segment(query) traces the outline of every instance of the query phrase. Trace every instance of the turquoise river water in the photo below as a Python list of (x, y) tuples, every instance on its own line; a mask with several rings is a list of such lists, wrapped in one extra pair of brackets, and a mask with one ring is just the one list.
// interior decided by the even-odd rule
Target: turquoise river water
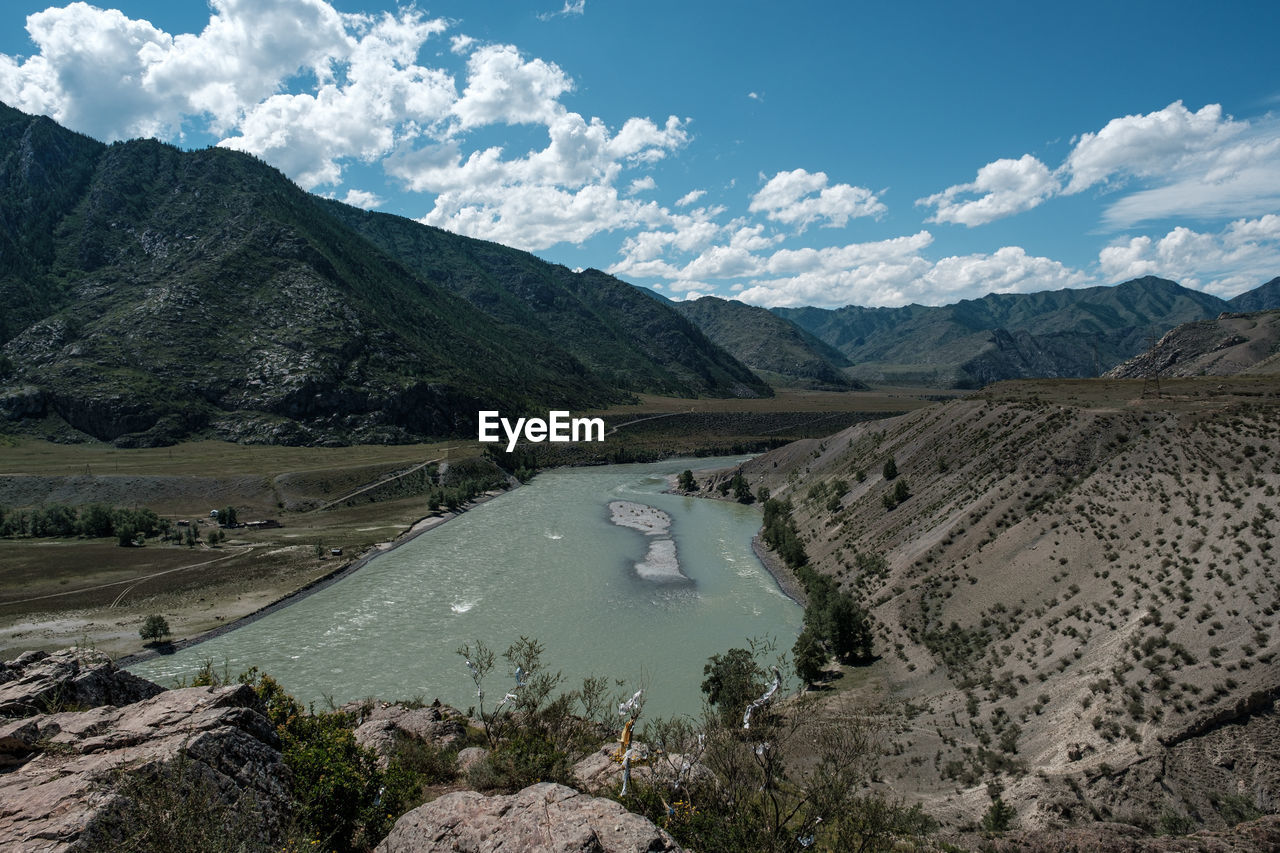
[[(776, 637), (779, 647), (789, 649), (801, 624), (802, 610), (783, 595), (750, 548), (762, 520), (758, 508), (663, 493), (667, 477), (689, 467), (722, 467), (740, 460), (723, 458), (551, 470), (538, 475), (531, 483), (484, 504), (378, 558), (350, 576), (290, 606), (202, 644), (129, 667), (135, 673), (168, 685), (208, 661), (235, 674), (253, 665), (272, 676), (304, 703), (361, 699), (436, 699), (465, 709), (475, 703), (475, 691), (463, 661), (454, 650), (478, 639), (499, 652), (523, 634), (545, 644), (544, 663), (564, 674), (568, 690), (590, 674), (625, 680), (629, 690), (645, 687), (647, 716), (699, 711), (702, 668), (708, 657), (756, 637)], [(672, 517), (671, 535), (687, 582), (656, 582), (638, 577), (634, 565), (645, 557), (649, 539), (639, 531), (611, 524), (608, 503), (619, 499), (660, 508)], [(485, 686), (487, 697), (498, 698), (511, 686), (500, 658)]]

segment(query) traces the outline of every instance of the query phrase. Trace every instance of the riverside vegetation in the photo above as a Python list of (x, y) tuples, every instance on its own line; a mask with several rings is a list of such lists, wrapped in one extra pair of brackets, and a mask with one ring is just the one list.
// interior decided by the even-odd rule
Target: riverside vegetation
[[(460, 659), (474, 664), (473, 677), (481, 698), (466, 714), (443, 709), (460, 734), (444, 744), (404, 738), (382, 756), (358, 742), (353, 730), (376, 707), (374, 700), (326, 711), (306, 710), (269, 677), (252, 669), (234, 678), (208, 665), (184, 687), (248, 684), (278, 736), (292, 785), (289, 818), (271, 826), (260, 805), (246, 798), (232, 804), (199, 774), (185, 773), (181, 761), (162, 772), (126, 774), (115, 781), (128, 806), (94, 828), (94, 836), (112, 850), (235, 851), (283, 849), (370, 850), (379, 843), (401, 815), (441, 792), (463, 786), (489, 793), (513, 793), (539, 781), (581, 786), (581, 763), (620, 732), (608, 679), (588, 677), (578, 689), (564, 690), (564, 677), (544, 664), (540, 643), (523, 637), (502, 654), (508, 684), (520, 672), (520, 686), (495, 707), (485, 708), (485, 690), (492, 687), (498, 656), (480, 641), (459, 649)], [(700, 720), (684, 717), (646, 721), (635, 742), (645, 745), (633, 763), (634, 782), (620, 794), (621, 764), (606, 760), (599, 793), (650, 819), (690, 849), (710, 851), (899, 850), (907, 839), (924, 836), (938, 825), (917, 806), (908, 806), (868, 789), (884, 746), (882, 724), (873, 714), (814, 715), (803, 697), (759, 707), (746, 730), (740, 723), (743, 708), (763, 690), (772, 649), (769, 643), (753, 643), (751, 650), (737, 649), (708, 662), (708, 708)], [(418, 698), (396, 706), (409, 709), (425, 707)], [(479, 754), (460, 765), (460, 749)]]

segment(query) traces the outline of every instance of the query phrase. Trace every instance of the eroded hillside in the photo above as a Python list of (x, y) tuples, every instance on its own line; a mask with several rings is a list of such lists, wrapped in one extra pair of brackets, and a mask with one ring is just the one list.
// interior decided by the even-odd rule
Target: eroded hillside
[[(1272, 380), (1217, 379), (1166, 381), (1163, 399), (1142, 399), (1142, 382), (1017, 383), (886, 421), (858, 425), (821, 441), (802, 441), (757, 458), (742, 468), (751, 485), (793, 502), (793, 516), (811, 564), (859, 593), (878, 621), (876, 671), (903, 706), (900, 754), (884, 777), (940, 815), (977, 816), (990, 804), (984, 783), (1002, 778), (1024, 824), (1120, 817), (1149, 824), (1187, 818), (1215, 827), (1234, 810), (1266, 809), (1280, 786), (1273, 745), (1280, 727), (1270, 709), (1280, 683), (1277, 639), (1280, 585), (1275, 546), (1280, 465), (1280, 388)], [(910, 495), (891, 508), (887, 499), (901, 481)], [(891, 483), (883, 469), (891, 458), (899, 473)]]

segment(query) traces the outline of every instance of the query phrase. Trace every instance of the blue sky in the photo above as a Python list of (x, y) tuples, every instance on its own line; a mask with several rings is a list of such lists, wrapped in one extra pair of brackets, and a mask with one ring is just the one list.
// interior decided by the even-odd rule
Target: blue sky
[(597, 267), (679, 299), (712, 293), (763, 305), (942, 304), (989, 293), (1081, 287), (1155, 273), (1227, 297), (1280, 275), (1280, 78), (1274, 58), (1280, 3), (1081, 2), (1049, 8), (1027, 3), (648, 2), (538, 0), (401, 4), (363, 0), (232, 0), (63, 4), (10, 0), (0, 11), (0, 100), (104, 140), (153, 135), (191, 149), (217, 144), (254, 152), (310, 191), (521, 248), (570, 267)]

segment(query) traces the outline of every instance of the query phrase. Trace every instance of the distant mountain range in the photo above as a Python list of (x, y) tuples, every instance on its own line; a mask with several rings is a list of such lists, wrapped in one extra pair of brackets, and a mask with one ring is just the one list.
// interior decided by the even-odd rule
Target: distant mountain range
[(276, 170), (248, 155), (223, 149), (184, 152), (150, 139), (106, 145), (0, 104), (0, 417), (127, 445), (164, 444), (193, 435), (282, 443), (385, 442), (474, 433), (477, 410), (498, 409), (512, 414), (603, 405), (641, 391), (679, 396), (768, 396), (771, 388), (676, 312), (597, 270), (575, 273), (512, 249), (461, 237), (392, 216), (370, 214), (304, 193)]
[(1216, 317), (1220, 313), (1280, 308), (1280, 277), (1229, 301), (1155, 277), (1144, 277), (1113, 286), (1017, 294), (995, 294), (942, 307), (913, 305), (897, 308), (780, 308), (772, 310), (841, 352), (854, 366), (846, 372), (864, 381), (916, 383), (952, 387), (979, 387), (997, 380), (1032, 377), (1095, 377), (1147, 348), (1151, 340), (1179, 324)]
[(867, 388), (866, 384), (851, 378), (843, 371), (852, 364), (842, 353), (798, 326), (763, 308), (709, 296), (695, 300), (670, 303), (695, 324), (712, 340), (773, 384), (824, 390), (851, 390)]

